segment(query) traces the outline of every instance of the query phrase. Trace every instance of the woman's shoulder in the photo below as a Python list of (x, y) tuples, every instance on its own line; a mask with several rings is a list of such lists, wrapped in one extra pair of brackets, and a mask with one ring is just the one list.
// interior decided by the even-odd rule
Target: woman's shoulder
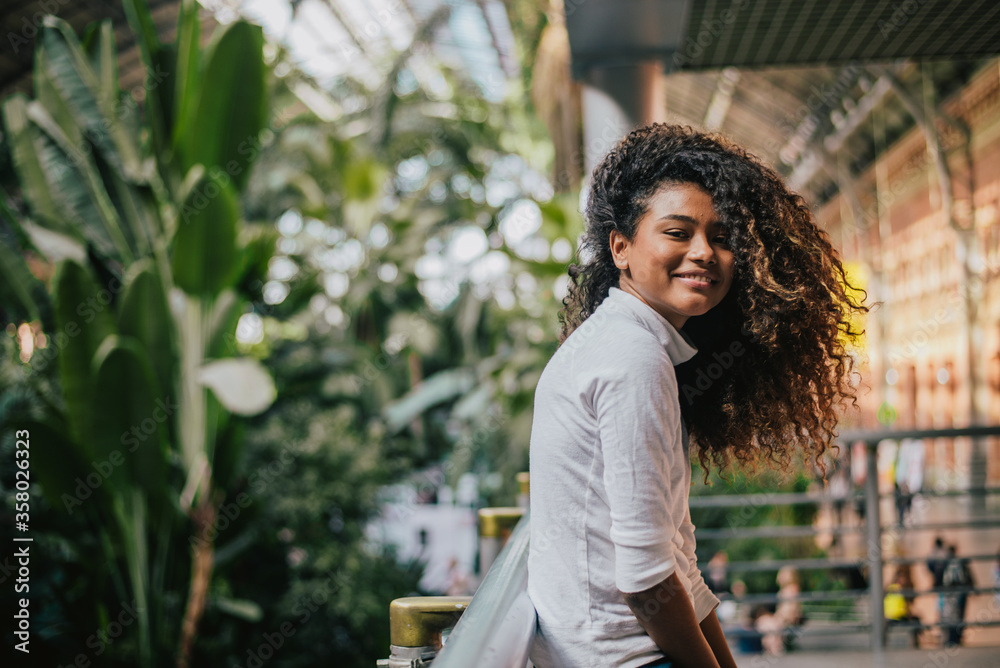
[(644, 352), (664, 349), (657, 336), (630, 312), (616, 307), (611, 303), (605, 302), (568, 337), (559, 348), (571, 351), (582, 351), (588, 353), (609, 353), (620, 354), (636, 350)]
[(561, 362), (571, 367), (576, 378), (581, 381), (626, 381), (645, 380), (673, 373), (673, 365), (667, 352), (658, 337), (630, 314), (612, 309), (597, 311), (563, 342), (552, 362), (560, 364), (555, 357), (562, 357)]

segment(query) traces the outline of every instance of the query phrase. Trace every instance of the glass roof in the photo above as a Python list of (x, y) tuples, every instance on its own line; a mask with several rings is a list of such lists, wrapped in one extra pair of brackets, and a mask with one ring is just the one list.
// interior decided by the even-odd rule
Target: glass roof
[[(342, 0), (200, 0), (222, 24), (241, 17), (261, 24), (271, 41), (284, 47), (296, 67), (311, 77), (320, 88), (330, 92), (346, 80), (355, 80), (372, 91), (382, 87), (391, 73), (397, 57), (411, 51), (407, 65), (393, 85), (434, 87), (438, 63), (461, 72), (477, 85), (485, 99), (497, 102), (505, 96), (507, 79), (518, 74), (513, 58), (514, 41), (503, 4), (497, 0), (368, 0), (361, 2)], [(425, 40), (419, 39), (422, 27), (434, 24)], [(431, 44), (429, 50), (418, 48), (414, 40)]]

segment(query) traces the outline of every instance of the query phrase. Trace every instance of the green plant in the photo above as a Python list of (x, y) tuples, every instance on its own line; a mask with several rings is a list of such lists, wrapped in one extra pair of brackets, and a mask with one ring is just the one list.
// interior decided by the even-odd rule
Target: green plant
[[(239, 21), (221, 29), (205, 52), (200, 49), (198, 7), (193, 0), (182, 1), (176, 43), (160, 44), (144, 0), (125, 0), (125, 9), (138, 41), (147, 73), (143, 114), (133, 98), (119, 89), (113, 31), (109, 20), (90, 27), (81, 41), (60, 18), (45, 18), (35, 62), (35, 100), (16, 94), (2, 103), (4, 134), (30, 217), (20, 218), (5, 206), (4, 217), (15, 233), (0, 242), (4, 307), (8, 319), (38, 320), (51, 345), (37, 352), (22, 371), (25, 388), (54, 382), (51, 400), (25, 410), (26, 402), (11, 401), (0, 415), (5, 424), (28, 429), (40, 449), (31, 466), (50, 505), (84, 519), (97, 534), (106, 574), (93, 572), (95, 618), (113, 617), (119, 601), (135, 601), (137, 629), (133, 663), (154, 666), (176, 655), (178, 665), (187, 665), (211, 579), (214, 550), (210, 530), (241, 445), (232, 415), (253, 415), (267, 408), (276, 394), (272, 378), (255, 359), (237, 356), (230, 335), (247, 297), (238, 290), (273, 251), (266, 244), (249, 241), (238, 198), (260, 147), (258, 137), (266, 122), (267, 99), (261, 28)], [(29, 271), (24, 252), (57, 267), (46, 287)], [(101, 472), (80, 482), (77, 472)]]

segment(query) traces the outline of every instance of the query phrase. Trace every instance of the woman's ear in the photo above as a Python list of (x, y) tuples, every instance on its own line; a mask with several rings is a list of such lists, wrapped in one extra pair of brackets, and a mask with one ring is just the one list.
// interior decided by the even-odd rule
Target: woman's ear
[(610, 248), (616, 267), (622, 270), (628, 269), (628, 252), (629, 244), (624, 235), (619, 230), (611, 230), (609, 240)]

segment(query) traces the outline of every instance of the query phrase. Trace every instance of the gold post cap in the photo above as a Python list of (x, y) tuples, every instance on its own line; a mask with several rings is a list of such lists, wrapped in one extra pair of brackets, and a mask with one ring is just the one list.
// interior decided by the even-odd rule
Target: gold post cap
[(479, 521), (479, 532), (481, 537), (503, 537), (505, 530), (509, 531), (514, 527), (524, 514), (524, 509), (516, 507), (495, 507), (491, 508), (483, 508), (478, 511)]
[(519, 485), (519, 494), (529, 495), (529, 472), (519, 472), (516, 476), (517, 481)]
[(423, 647), (428, 646), (441, 647), (441, 631), (455, 625), (471, 600), (470, 596), (429, 596), (427, 597), (407, 597), (393, 600), (390, 605), (390, 641), (392, 645), (403, 647)]

